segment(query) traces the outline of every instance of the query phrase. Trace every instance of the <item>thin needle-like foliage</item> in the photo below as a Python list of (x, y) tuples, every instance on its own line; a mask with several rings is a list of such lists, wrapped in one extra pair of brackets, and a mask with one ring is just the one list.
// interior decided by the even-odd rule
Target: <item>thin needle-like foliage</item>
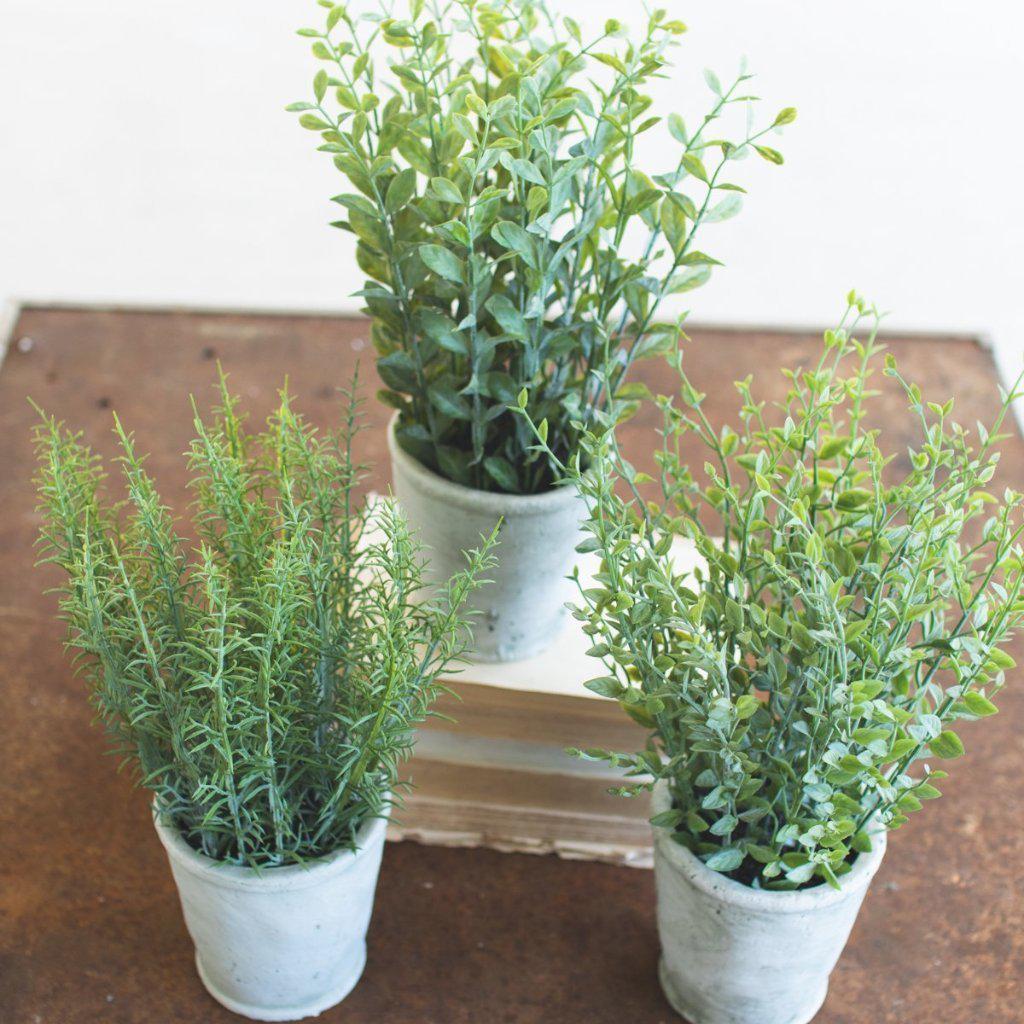
[[(619, 453), (611, 421), (583, 438), (589, 471), (569, 466), (591, 509), (584, 549), (602, 559), (595, 583), (584, 587), (576, 614), (607, 671), (587, 687), (615, 700), (650, 732), (646, 748), (638, 753), (584, 750), (580, 756), (611, 761), (634, 779), (619, 791), (634, 796), (663, 778), (670, 788), (673, 808), (652, 820), (713, 868), (749, 884), (787, 890), (824, 881), (836, 887), (877, 829), (899, 827), (930, 798), (946, 773), (935, 766), (965, 753), (956, 722), (989, 716), (1013, 660), (1003, 648), (1024, 620), (1021, 493), (991, 494), (1001, 432), (1011, 402), (1024, 397), (1019, 383), (998, 405), (993, 424), (969, 432), (952, 419), (953, 402), (930, 403), (886, 355), (884, 373), (900, 384), (921, 439), (897, 460), (871, 408), (870, 378), (880, 359), (876, 313), (854, 294), (839, 328), (827, 333), (816, 365), (784, 372), (790, 389), (778, 409), (758, 400), (750, 377), (735, 384), (740, 398), (738, 423), (713, 425), (703, 409), (705, 399), (677, 362), (679, 394), (656, 399), (663, 418), (658, 482), (636, 471)], [(690, 572), (677, 569), (671, 547), (676, 536), (693, 541), (705, 565)], [(702, 476), (690, 469), (683, 452), (696, 441), (709, 452)], [(658, 483), (661, 501), (643, 500)]]
[[(552, 487), (558, 465), (532, 446), (529, 429), (507, 409), (524, 388), (531, 418), (550, 422), (549, 445), (564, 460), (576, 449), (578, 427), (614, 395), (625, 402), (634, 362), (677, 347), (680, 325), (659, 320), (663, 301), (705, 283), (717, 261), (704, 250), (708, 228), (738, 213), (744, 188), (736, 181), (737, 161), (752, 155), (780, 165), (783, 156), (767, 141), (797, 115), (791, 107), (755, 125), (749, 73), (743, 69), (724, 82), (707, 70), (701, 113), (687, 124), (679, 111), (658, 114), (648, 91), (666, 72), (685, 25), (662, 10), (623, 12), (643, 16), (643, 28), (633, 33), (614, 17), (592, 33), (542, 0), (354, 0), (348, 4), (321, 0), (322, 22), (301, 30), (319, 64), (309, 98), (290, 106), (351, 187), (334, 197), (345, 213), (335, 225), (355, 236), (356, 259), (367, 280), (361, 294), (372, 317), (382, 401), (399, 410), (397, 435), (403, 447), (427, 466), (459, 484), (506, 493), (536, 493)], [(660, 133), (670, 156), (660, 168), (644, 161), (647, 138)]]
[(459, 610), (490, 564), (491, 537), (467, 557), (467, 567), (436, 595), (423, 591), (420, 553), (392, 501), (369, 504), (355, 499), (363, 469), (352, 458), (358, 406), (350, 391), (342, 428), (323, 434), (298, 415), (286, 390), (263, 431), (248, 433), (222, 375), (219, 408), (209, 422), (195, 411), (195, 437), (187, 454), (199, 546), (191, 551), (138, 455), (133, 438), (114, 417), (126, 500), (113, 504), (105, 499), (105, 470), (80, 435), (45, 414), (36, 429), (42, 560), (64, 570), (61, 606), (74, 659), (115, 749), (155, 795), (157, 812), (196, 849), (219, 861), (261, 868), (303, 861), (354, 845), (361, 823), (388, 812), (399, 766), (440, 687), (438, 677), (466, 645), (467, 625)]

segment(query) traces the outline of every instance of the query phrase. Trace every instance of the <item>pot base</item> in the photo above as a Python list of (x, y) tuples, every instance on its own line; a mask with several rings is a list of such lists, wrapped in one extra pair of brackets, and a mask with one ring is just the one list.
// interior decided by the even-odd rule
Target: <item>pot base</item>
[(567, 617), (564, 606), (558, 606), (543, 629), (539, 629), (525, 635), (501, 628), (501, 624), (493, 624), (486, 613), (473, 623), (473, 647), (466, 652), (466, 661), (487, 664), (505, 664), (528, 660), (538, 657), (553, 647), (558, 641), (566, 625)]
[[(724, 1009), (720, 1011), (702, 1012), (691, 1007), (683, 997), (675, 989), (670, 981), (663, 957), (659, 956), (658, 975), (660, 986), (666, 999), (677, 1014), (691, 1024), (759, 1024), (759, 1020), (753, 1017), (739, 1016)], [(785, 1024), (809, 1024), (817, 1015), (827, 996), (828, 986), (826, 982), (819, 999), (815, 1003), (809, 1013), (790, 1018)]]
[(366, 943), (361, 946), (361, 955), (342, 982), (314, 1001), (289, 1007), (264, 1007), (241, 1002), (219, 992), (210, 980), (197, 951), (195, 957), (196, 970), (201, 981), (208, 992), (217, 1002), (232, 1012), (254, 1020), (273, 1022), (289, 1021), (316, 1016), (339, 1003), (348, 996), (361, 977), (366, 965)]

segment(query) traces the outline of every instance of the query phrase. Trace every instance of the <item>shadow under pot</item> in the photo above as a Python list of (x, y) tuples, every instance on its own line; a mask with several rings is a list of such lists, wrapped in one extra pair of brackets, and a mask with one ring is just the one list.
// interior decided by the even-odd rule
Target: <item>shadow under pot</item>
[(474, 636), (468, 659), (485, 662), (515, 661), (539, 655), (554, 643), (566, 621), (565, 602), (573, 597), (574, 585), (566, 578), (577, 559), (575, 548), (582, 538), (580, 526), (586, 514), (585, 505), (572, 486), (560, 486), (538, 495), (515, 495), (479, 490), (454, 483), (425, 467), (401, 447), (395, 434), (397, 415), (390, 422), (388, 436), (394, 494), (403, 509), (410, 528), (424, 546), (427, 563), (425, 578), (430, 585), (442, 585), (466, 567), (464, 551), (475, 549), (501, 519), (496, 567), (485, 574), (490, 582), (471, 593), (468, 602)]
[(187, 928), (194, 944), (197, 973), (209, 993), (227, 1009), (255, 1020), (282, 1021), (314, 1016), (344, 999), (358, 982), (366, 963), (366, 935), (372, 911), (387, 822), (379, 817), (364, 824), (357, 836), (358, 850), (340, 850), (307, 863), (256, 870), (215, 861), (192, 848), (177, 831), (154, 817), (155, 828), (168, 856)]
[[(661, 947), (659, 977), (665, 996), (676, 1011), (693, 1024), (806, 1024), (813, 1019), (827, 996), (829, 976), (845, 946), (868, 887), (880, 865), (886, 849), (886, 830), (872, 834), (872, 851), (859, 854), (837, 890), (825, 884), (794, 891), (757, 890), (709, 869), (698, 857), (672, 839), (670, 829), (654, 827), (657, 918)], [(652, 804), (653, 815), (671, 809), (671, 796), (664, 780), (655, 787)]]

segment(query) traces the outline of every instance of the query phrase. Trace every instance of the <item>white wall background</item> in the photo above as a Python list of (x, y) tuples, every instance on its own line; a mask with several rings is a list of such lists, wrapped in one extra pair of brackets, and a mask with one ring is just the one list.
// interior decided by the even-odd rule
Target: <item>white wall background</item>
[[(282, 106), (305, 96), (315, 63), (292, 30), (322, 14), (311, 0), (105, 0), (101, 5), (57, 0), (0, 0), (0, 297), (308, 309), (353, 309), (349, 294), (359, 283), (347, 236), (325, 226), (338, 212), (327, 199), (340, 189), (337, 174)], [(1020, 40), (1024, 35), (1024, 6), (1001, 0), (862, 0), (856, 4), (802, 0), (661, 0), (690, 26), (673, 77), (661, 90), (662, 112), (697, 113), (704, 101), (701, 68), (711, 65), (725, 76), (745, 53), (768, 109), (795, 104), (800, 119), (779, 142), (788, 160), (783, 169), (752, 161), (740, 166), (751, 193), (743, 216), (713, 229), (703, 245), (728, 264), (708, 287), (691, 295), (695, 321), (818, 326), (830, 321), (851, 285), (890, 310), (892, 327), (982, 333), (991, 339), (1006, 377), (1024, 366), (1024, 146), (1019, 129)], [(637, 0), (553, 0), (555, 6), (587, 23), (640, 8)]]

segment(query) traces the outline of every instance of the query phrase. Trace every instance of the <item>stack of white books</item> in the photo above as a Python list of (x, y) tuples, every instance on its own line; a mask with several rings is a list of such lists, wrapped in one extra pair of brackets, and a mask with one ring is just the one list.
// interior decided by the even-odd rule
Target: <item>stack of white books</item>
[[(648, 868), (652, 857), (649, 802), (645, 795), (633, 799), (608, 794), (608, 788), (622, 784), (622, 775), (606, 764), (572, 757), (565, 748), (597, 748), (633, 752), (643, 749), (645, 732), (625, 714), (616, 701), (594, 695), (582, 683), (605, 673), (601, 663), (586, 654), (592, 642), (568, 614), (562, 636), (545, 654), (523, 661), (498, 664), (470, 663), (445, 683), (453, 691), (434, 706), (439, 715), (422, 726), (404, 776), (413, 786), (393, 815), (389, 836), (437, 845), (487, 847), (506, 851), (548, 853)], [(691, 545), (676, 545), (676, 564), (681, 568), (696, 561)], [(581, 574), (594, 568), (581, 562)]]

